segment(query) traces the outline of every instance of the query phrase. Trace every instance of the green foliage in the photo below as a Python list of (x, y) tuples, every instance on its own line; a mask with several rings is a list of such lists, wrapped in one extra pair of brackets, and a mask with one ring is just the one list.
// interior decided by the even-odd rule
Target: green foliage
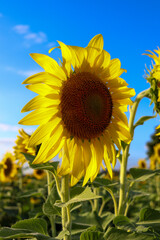
[(83, 192), (82, 192), (79, 194), (78, 195), (79, 191), (78, 189), (77, 196), (75, 192), (75, 196), (65, 203), (56, 203), (55, 205), (59, 207), (66, 207), (71, 204), (74, 203), (85, 201), (89, 201), (88, 200), (101, 198), (101, 196), (98, 196), (91, 191), (91, 188), (87, 187), (86, 188)]
[(144, 123), (145, 122), (156, 117), (158, 115), (153, 115), (155, 116), (144, 116), (139, 119), (134, 125), (134, 129), (135, 128), (140, 125), (143, 125)]
[(47, 224), (45, 220), (44, 219), (34, 218), (30, 218), (32, 219), (27, 219), (19, 221), (13, 225), (12, 224), (12, 228), (20, 229), (24, 229), (29, 230), (33, 232), (37, 232), (45, 235), (48, 235), (47, 230)]
[(145, 169), (135, 168), (131, 168), (130, 171), (130, 173), (134, 179), (134, 181), (144, 181), (156, 175), (159, 175), (160, 174), (160, 170), (155, 170)]
[(33, 160), (34, 162), (35, 156), (33, 156), (27, 153), (23, 153), (23, 154), (28, 162), (29, 162), (29, 164), (32, 169), (36, 169), (47, 170), (53, 173), (54, 174), (56, 174), (56, 172), (59, 162), (50, 162), (39, 164), (32, 164)]
[(81, 234), (80, 239), (81, 240), (104, 240), (103, 236), (104, 234), (100, 231), (94, 226), (95, 227), (91, 227), (89, 228)]
[(19, 221), (13, 225), (12, 224), (12, 228), (4, 228), (0, 229), (0, 240), (6, 239), (23, 238), (29, 238), (33, 237), (37, 239), (38, 240), (54, 240), (54, 238), (52, 238), (48, 235), (47, 228), (47, 224), (45, 220), (44, 219), (32, 218), (33, 219), (28, 219)]
[(53, 204), (58, 200), (59, 200), (59, 197), (57, 193), (56, 187), (54, 184), (54, 187), (53, 187), (51, 192), (46, 201), (43, 205), (43, 213), (48, 216), (58, 215), (61, 216), (61, 209)]
[(109, 229), (105, 235), (105, 240), (121, 240), (125, 239), (130, 240), (152, 240), (156, 239), (154, 235), (151, 233), (139, 233), (135, 232), (127, 231), (120, 229), (112, 228), (110, 229)]

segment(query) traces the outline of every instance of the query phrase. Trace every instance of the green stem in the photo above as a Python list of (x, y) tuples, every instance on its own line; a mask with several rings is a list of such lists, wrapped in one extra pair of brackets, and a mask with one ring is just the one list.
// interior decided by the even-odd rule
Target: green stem
[(118, 214), (118, 209), (116, 200), (114, 195), (111, 189), (110, 189), (106, 187), (105, 188), (110, 194), (112, 198), (114, 205), (114, 211), (116, 217)]
[[(53, 179), (52, 180), (52, 176), (51, 172), (47, 171), (46, 170), (47, 175), (47, 179), (48, 191), (48, 197), (51, 193), (52, 186), (51, 183)], [(55, 219), (55, 216), (50, 216), (49, 218), (51, 226), (52, 236), (53, 237), (57, 236), (56, 235)]]
[[(93, 211), (98, 212), (99, 210), (99, 199), (94, 199), (93, 207)], [(99, 195), (99, 189), (98, 188), (94, 188), (93, 190), (95, 194), (95, 195)]]
[[(64, 238), (64, 240), (71, 240), (71, 219), (70, 210), (70, 206), (66, 206), (68, 207), (62, 207), (62, 227), (63, 231), (66, 231), (67, 233)], [(70, 196), (68, 195), (70, 195), (69, 190), (69, 177), (70, 176), (66, 175), (62, 177), (61, 184), (61, 199), (62, 203), (67, 203), (65, 202), (69, 201)]]
[[(119, 215), (124, 215), (125, 204), (126, 196), (126, 181), (127, 183), (126, 175), (128, 158), (130, 146), (130, 144), (126, 144), (123, 150), (122, 151), (122, 160), (120, 168), (120, 184), (119, 201), (119, 207), (118, 211)], [(131, 139), (133, 139), (134, 131), (134, 123), (135, 117), (137, 110), (139, 104), (141, 100), (145, 97), (149, 97), (150, 95), (150, 89), (148, 89), (138, 94), (136, 99), (132, 106), (130, 113), (129, 126), (129, 130), (131, 135)]]

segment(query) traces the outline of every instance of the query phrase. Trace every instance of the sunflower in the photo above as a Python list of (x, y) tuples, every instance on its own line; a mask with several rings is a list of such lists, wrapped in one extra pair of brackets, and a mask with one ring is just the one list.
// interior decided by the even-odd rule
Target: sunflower
[(154, 147), (154, 151), (155, 157), (159, 163), (160, 165), (160, 143), (156, 144)]
[(150, 91), (151, 99), (151, 103), (153, 102), (155, 106), (154, 105), (154, 110), (158, 113), (160, 113), (160, 50), (158, 47), (158, 50), (154, 50), (154, 52), (148, 50), (149, 53), (145, 53), (144, 55), (146, 55), (152, 58), (153, 59), (155, 64), (152, 63), (152, 67), (149, 68), (151, 69), (147, 69), (148, 73), (146, 71), (146, 75), (145, 77), (150, 84), (151, 86)]
[(32, 155), (35, 155), (35, 147), (28, 147), (29, 139), (30, 139), (30, 135), (26, 133), (23, 129), (19, 129), (19, 131), (20, 137), (18, 134), (17, 138), (16, 142), (15, 140), (16, 146), (13, 147), (15, 156), (19, 161), (22, 165), (26, 162), (26, 160), (23, 154), (21, 153), (28, 153)]
[[(114, 167), (116, 162), (116, 152), (115, 143), (120, 152), (121, 146), (121, 141), (128, 143), (132, 140), (129, 131), (127, 118), (124, 112), (127, 111), (127, 106), (133, 103), (130, 98), (135, 95), (134, 89), (128, 88), (126, 81), (119, 77), (125, 70), (121, 68), (121, 64), (119, 59), (110, 59), (110, 55), (107, 51), (103, 50), (103, 36), (100, 34), (93, 37), (86, 48), (74, 46), (70, 46), (58, 41), (62, 54), (62, 62), (60, 66), (53, 58), (45, 55), (33, 53), (31, 56), (45, 71), (34, 75), (30, 77), (23, 82), (28, 89), (38, 94), (38, 95), (25, 105), (21, 112), (32, 111), (18, 123), (28, 125), (40, 125), (32, 135), (29, 142), (30, 147), (36, 145), (41, 144), (40, 149), (33, 163), (44, 163), (52, 159), (61, 151), (62, 163), (57, 172), (61, 175), (71, 174), (71, 185), (75, 184), (84, 176), (83, 184), (86, 184), (89, 179), (93, 181), (99, 172), (103, 159), (108, 171), (112, 177), (112, 167)], [(49, 53), (53, 50), (52, 48)]]
[(144, 169), (148, 168), (147, 167), (147, 164), (145, 159), (139, 159), (138, 164), (139, 168)]
[(156, 156), (155, 155), (154, 153), (150, 158), (150, 169), (153, 170), (157, 169), (158, 161)]
[(13, 154), (8, 152), (4, 155), (4, 156), (1, 162), (2, 168), (1, 166), (0, 173), (0, 181), (3, 182), (9, 182), (14, 178), (17, 173), (17, 166), (15, 162), (15, 158)]
[(34, 177), (39, 180), (45, 178), (43, 177), (47, 175), (46, 174), (44, 170), (40, 169), (34, 169), (33, 174)]

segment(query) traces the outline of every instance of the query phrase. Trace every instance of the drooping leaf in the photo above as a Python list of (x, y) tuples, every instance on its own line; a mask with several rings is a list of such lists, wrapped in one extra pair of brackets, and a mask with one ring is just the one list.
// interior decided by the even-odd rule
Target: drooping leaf
[(100, 196), (99, 196), (93, 193), (89, 187), (86, 187), (86, 188), (83, 192), (78, 195), (77, 195), (69, 200), (68, 202), (64, 203), (56, 203), (55, 205), (59, 207), (66, 207), (71, 204), (73, 203), (85, 201), (93, 199), (97, 199), (102, 197)]
[(130, 171), (130, 173), (134, 179), (134, 181), (144, 181), (156, 175), (160, 174), (160, 170), (155, 170), (145, 169), (135, 168), (131, 168)]
[(0, 229), (0, 240), (4, 240), (9, 239), (9, 240), (14, 239), (21, 239), (36, 238), (38, 240), (56, 240), (56, 239), (46, 235), (35, 232), (33, 232), (28, 229), (19, 229), (5, 227)]
[(47, 228), (47, 223), (44, 219), (36, 218), (33, 218), (29, 219), (21, 220), (12, 225), (12, 228), (20, 229), (24, 229), (29, 230), (33, 232), (42, 233), (40, 234), (48, 235)]
[(38, 164), (32, 164), (33, 160), (34, 162), (35, 156), (33, 156), (27, 153), (23, 153), (23, 154), (28, 162), (29, 162), (30, 167), (34, 169), (38, 169), (52, 171), (50, 172), (55, 173), (57, 169), (59, 162), (50, 162)]
[(59, 198), (56, 188), (56, 187), (55, 185), (52, 189), (52, 190), (46, 201), (43, 205), (43, 213), (48, 216), (58, 215), (61, 216), (61, 209), (53, 204), (58, 200), (59, 200)]
[(95, 225), (94, 227), (91, 227), (82, 233), (80, 237), (80, 240), (104, 240), (103, 235), (103, 233), (97, 229), (96, 229)]
[(134, 129), (135, 128), (140, 125), (143, 125), (145, 121), (146, 123), (146, 121), (154, 118), (158, 115), (153, 115), (155, 116), (144, 116), (139, 119), (134, 125)]
[(128, 232), (124, 230), (114, 228), (110, 228), (112, 229), (109, 229), (105, 235), (105, 239), (108, 240), (124, 240), (122, 239), (131, 240), (153, 240), (155, 239), (154, 234), (150, 233), (142, 233), (132, 232)]

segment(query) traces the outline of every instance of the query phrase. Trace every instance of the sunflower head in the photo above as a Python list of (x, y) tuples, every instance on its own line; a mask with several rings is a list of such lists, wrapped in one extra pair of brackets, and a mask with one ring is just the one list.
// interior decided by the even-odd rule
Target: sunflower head
[(150, 93), (151, 103), (154, 103), (154, 110), (158, 113), (160, 113), (160, 50), (158, 47), (158, 50), (154, 50), (154, 52), (152, 52), (148, 50), (149, 53), (144, 54), (150, 57), (154, 60), (154, 63), (152, 63), (152, 67), (149, 68), (151, 69), (147, 69), (148, 73), (146, 71), (146, 73), (145, 77), (150, 84), (151, 85), (150, 89)]
[[(135, 90), (127, 87), (127, 83), (120, 76), (125, 70), (121, 68), (121, 64), (119, 59), (111, 59), (110, 54), (103, 49), (103, 36), (100, 34), (93, 37), (86, 48), (67, 45), (58, 41), (62, 56), (62, 62), (60, 66), (52, 57), (41, 54), (31, 54), (31, 56), (45, 71), (30, 77), (24, 81), (28, 89), (38, 94), (38, 95), (25, 105), (21, 112), (33, 111), (20, 121), (20, 124), (29, 125), (40, 125), (32, 135), (29, 141), (29, 147), (41, 144), (40, 149), (33, 163), (43, 163), (52, 159), (61, 151), (62, 163), (58, 171), (59, 175), (71, 174), (71, 185), (75, 184), (84, 176), (83, 184), (86, 184), (89, 179), (93, 181), (99, 172), (103, 160), (110, 175), (112, 178), (112, 167), (114, 167), (116, 162), (116, 145), (120, 153), (121, 147), (121, 141), (128, 143), (132, 140), (128, 128), (128, 123), (127, 118), (124, 112), (127, 111), (127, 106), (133, 103), (129, 98), (135, 95)], [(54, 48), (49, 51), (50, 53)]]
[(147, 167), (147, 164), (145, 159), (139, 159), (138, 164), (139, 168), (144, 169), (148, 168)]
[(42, 169), (34, 169), (33, 174), (34, 177), (39, 180), (44, 178), (46, 175), (45, 171)]
[(159, 143), (155, 145), (154, 148), (154, 153), (155, 157), (159, 163), (160, 165), (160, 143)]
[(158, 164), (159, 164), (156, 156), (155, 155), (154, 153), (150, 158), (150, 169), (153, 170), (157, 169)]
[(0, 170), (0, 181), (3, 182), (8, 182), (12, 181), (12, 180), (15, 176), (17, 173), (17, 166), (15, 162), (15, 158), (13, 154), (8, 152), (4, 155), (4, 156), (1, 162), (1, 166), (2, 166)]
[(28, 153), (32, 155), (35, 155), (36, 149), (35, 151), (35, 147), (28, 147), (29, 140), (31, 136), (28, 134), (22, 129), (19, 130), (20, 137), (18, 134), (17, 139), (15, 142), (17, 144), (13, 147), (15, 156), (18, 161), (19, 159), (19, 163), (21, 163), (23, 165), (26, 161), (26, 160), (23, 154), (21, 153)]

